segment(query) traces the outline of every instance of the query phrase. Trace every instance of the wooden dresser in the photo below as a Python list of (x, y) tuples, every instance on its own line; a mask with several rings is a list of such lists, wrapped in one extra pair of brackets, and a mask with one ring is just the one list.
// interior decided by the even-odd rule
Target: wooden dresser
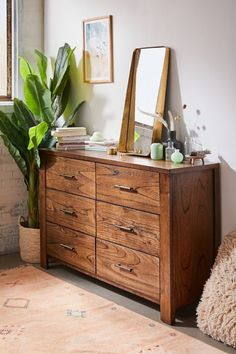
[(170, 324), (174, 323), (176, 309), (199, 300), (205, 280), (209, 275), (220, 237), (219, 164), (191, 166), (186, 164), (177, 165), (162, 161), (153, 161), (148, 158), (125, 156), (109, 156), (104, 153), (77, 151), (41, 150), (42, 166), (40, 173), (41, 243), (41, 266), (47, 268), (49, 259), (54, 259), (75, 269), (159, 304), (163, 321)]

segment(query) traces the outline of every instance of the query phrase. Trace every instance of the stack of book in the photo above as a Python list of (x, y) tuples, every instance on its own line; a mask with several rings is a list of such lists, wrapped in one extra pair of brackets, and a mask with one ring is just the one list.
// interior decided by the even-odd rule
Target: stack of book
[(106, 151), (108, 147), (115, 147), (118, 142), (112, 139), (108, 140), (96, 141), (91, 141), (89, 135), (87, 135), (85, 127), (71, 127), (69, 128), (58, 128), (50, 133), (57, 139), (56, 148), (59, 150), (77, 150), (77, 149), (81, 150), (102, 151)]
[(50, 133), (56, 138), (57, 142), (56, 147), (59, 151), (60, 150), (85, 149), (84, 148), (86, 144), (85, 141), (88, 141), (91, 137), (87, 135), (85, 127), (70, 127), (68, 128), (58, 128)]

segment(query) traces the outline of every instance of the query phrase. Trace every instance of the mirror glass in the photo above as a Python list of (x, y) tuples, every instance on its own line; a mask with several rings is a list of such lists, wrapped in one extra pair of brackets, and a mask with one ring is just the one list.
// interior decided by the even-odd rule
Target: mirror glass
[[(145, 48), (138, 48), (134, 50), (131, 66), (128, 86), (124, 111), (119, 148), (120, 151), (148, 156), (150, 152), (150, 146), (153, 141), (158, 140), (156, 135), (155, 128), (157, 128), (155, 118), (148, 116), (141, 112), (142, 111), (153, 114), (158, 113), (162, 115), (164, 111), (164, 106), (169, 56), (169, 50), (165, 47), (149, 47)], [(161, 132), (159, 131), (158, 134), (160, 137)], [(161, 129), (160, 123), (159, 125), (159, 130)]]

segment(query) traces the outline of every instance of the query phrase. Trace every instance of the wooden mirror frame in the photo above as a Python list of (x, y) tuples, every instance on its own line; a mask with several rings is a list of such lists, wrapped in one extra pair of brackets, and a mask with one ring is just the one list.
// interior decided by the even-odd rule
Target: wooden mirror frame
[[(161, 48), (166, 48), (162, 71), (161, 80), (157, 99), (156, 108), (155, 112), (163, 116), (164, 112), (168, 72), (170, 49), (163, 46), (157, 46), (155, 47), (150, 47), (136, 48), (133, 53), (132, 58), (129, 77), (127, 89), (124, 109), (121, 129), (119, 142), (118, 151), (125, 153), (134, 153), (134, 134), (135, 116), (135, 96), (136, 80), (136, 76), (140, 53), (142, 49)], [(162, 129), (162, 124), (155, 119), (153, 129), (152, 142), (156, 142), (161, 141)]]

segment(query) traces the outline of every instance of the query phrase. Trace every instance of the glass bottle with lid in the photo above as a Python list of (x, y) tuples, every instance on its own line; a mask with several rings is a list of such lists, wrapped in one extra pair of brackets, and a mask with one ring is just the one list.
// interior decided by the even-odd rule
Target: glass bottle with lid
[(167, 161), (171, 161), (171, 156), (175, 151), (174, 142), (172, 141), (168, 141), (167, 148), (166, 146), (165, 153), (165, 160)]
[(184, 147), (182, 142), (176, 139), (176, 132), (175, 130), (173, 131), (169, 131), (168, 134), (168, 138), (167, 140), (163, 142), (164, 149), (164, 153), (165, 155), (165, 150), (168, 145), (169, 140), (170, 141), (173, 142), (174, 146), (175, 149), (179, 149), (180, 151), (180, 152), (184, 153), (183, 149)]

